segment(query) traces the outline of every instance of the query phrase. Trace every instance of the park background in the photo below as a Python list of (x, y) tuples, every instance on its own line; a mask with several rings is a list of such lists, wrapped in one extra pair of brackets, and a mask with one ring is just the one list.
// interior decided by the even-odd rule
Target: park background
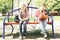
[[(15, 14), (18, 14), (20, 12), (18, 10), (13, 12), (10, 11), (16, 10), (17, 9), (21, 7), (21, 4), (22, 2), (25, 3), (27, 6), (30, 6), (30, 7), (37, 7), (38, 8), (40, 4), (40, 3), (43, 3), (46, 4), (46, 10), (48, 10), (49, 11), (49, 13), (52, 13), (53, 14), (53, 19), (54, 21), (53, 22), (54, 22), (54, 31), (55, 31), (55, 33), (57, 33), (57, 37), (56, 38), (60, 38), (60, 31), (59, 31), (60, 29), (59, 28), (60, 28), (60, 23), (59, 22), (60, 22), (60, 0), (0, 0), (0, 23), (1, 25), (0, 25), (0, 35), (2, 35), (2, 23), (5, 16), (7, 15), (9, 12), (11, 12), (10, 14), (9, 20), (10, 22), (14, 22), (14, 17), (15, 17)], [(31, 9), (29, 7), (30, 21), (34, 21), (34, 18), (33, 15), (34, 15), (34, 13), (35, 13), (36, 9), (33, 9), (32, 8)], [(6, 36), (7, 34), (10, 34), (11, 31), (11, 27), (10, 26), (8, 27), (7, 25), (5, 30), (6, 30)], [(29, 29), (29, 31), (32, 31), (33, 30), (34, 31), (37, 28), (39, 30), (39, 27), (38, 28), (37, 27), (35, 27), (35, 25), (32, 25), (33, 27), (31, 27), (31, 25), (30, 26), (28, 25), (30, 27)], [(19, 32), (19, 28), (18, 28), (18, 25), (14, 25), (15, 27), (14, 27), (15, 29), (14, 30), (15, 32)], [(46, 28), (49, 33), (51, 31), (51, 25), (47, 26), (47, 28)], [(8, 21), (7, 19), (6, 22)], [(35, 29), (33, 29), (34, 27)], [(17, 27), (16, 26), (17, 26)], [(17, 29), (16, 29), (17, 28)]]

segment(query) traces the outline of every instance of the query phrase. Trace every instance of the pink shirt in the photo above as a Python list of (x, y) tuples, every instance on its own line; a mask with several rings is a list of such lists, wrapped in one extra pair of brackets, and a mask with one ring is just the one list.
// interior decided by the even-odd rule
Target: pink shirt
[(38, 9), (35, 14), (35, 18), (38, 18), (40, 15), (41, 14), (39, 9)]

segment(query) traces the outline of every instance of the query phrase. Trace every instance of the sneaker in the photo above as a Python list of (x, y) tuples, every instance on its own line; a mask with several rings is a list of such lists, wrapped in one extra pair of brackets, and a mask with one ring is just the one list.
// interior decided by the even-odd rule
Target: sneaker
[(26, 37), (27, 36), (23, 36), (24, 40)]
[(19, 39), (22, 40), (22, 36), (20, 34)]
[(43, 32), (40, 33), (43, 34)]
[(47, 36), (46, 32), (45, 34), (44, 32), (44, 38), (48, 37)]
[(24, 33), (23, 36), (24, 40), (26, 37), (26, 33)]
[(23, 39), (23, 35), (21, 33), (19, 37), (20, 39), (21, 40)]

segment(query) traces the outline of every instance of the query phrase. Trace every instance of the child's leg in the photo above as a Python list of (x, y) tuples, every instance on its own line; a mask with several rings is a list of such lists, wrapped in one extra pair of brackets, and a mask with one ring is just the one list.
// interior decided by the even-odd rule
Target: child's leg
[(24, 33), (28, 32), (27, 31), (27, 29), (26, 25), (27, 21), (24, 21), (23, 23), (24, 29)]
[(45, 33), (45, 28), (44, 21), (39, 21), (41, 30), (42, 33)]
[(26, 36), (27, 30), (27, 26), (26, 25), (27, 21), (25, 21), (23, 22), (24, 30), (24, 37), (22, 38), (26, 38), (27, 34)]
[(20, 30), (19, 34), (19, 38), (22, 40), (23, 36), (22, 31), (22, 26), (23, 22), (21, 20), (19, 23), (19, 28), (20, 28), (19, 32)]
[(19, 23), (20, 31), (21, 34), (22, 32), (22, 26), (23, 22), (21, 20)]
[(47, 22), (48, 21), (44, 20), (44, 24), (45, 28), (44, 37), (47, 37), (46, 28)]
[(45, 19), (42, 23), (43, 24), (44, 34), (46, 32), (46, 28), (47, 22)]
[(44, 21), (40, 21), (41, 29), (41, 33), (45, 34), (44, 35), (44, 37), (47, 37), (46, 31), (45, 27), (46, 29), (46, 23), (47, 23), (45, 19)]

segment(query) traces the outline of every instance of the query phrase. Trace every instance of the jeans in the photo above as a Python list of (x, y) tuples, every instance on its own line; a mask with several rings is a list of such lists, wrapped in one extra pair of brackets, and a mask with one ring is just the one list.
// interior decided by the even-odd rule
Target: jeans
[(26, 23), (29, 21), (26, 20), (24, 21), (20, 21), (19, 24), (20, 29), (20, 33), (22, 33), (22, 24), (24, 28), (24, 33), (28, 32), (27, 31)]
[(45, 27), (46, 28), (47, 21), (45, 20), (41, 21), (43, 20), (39, 20), (39, 25), (42, 25), (40, 26), (41, 28), (41, 32), (45, 33), (46, 31)]

